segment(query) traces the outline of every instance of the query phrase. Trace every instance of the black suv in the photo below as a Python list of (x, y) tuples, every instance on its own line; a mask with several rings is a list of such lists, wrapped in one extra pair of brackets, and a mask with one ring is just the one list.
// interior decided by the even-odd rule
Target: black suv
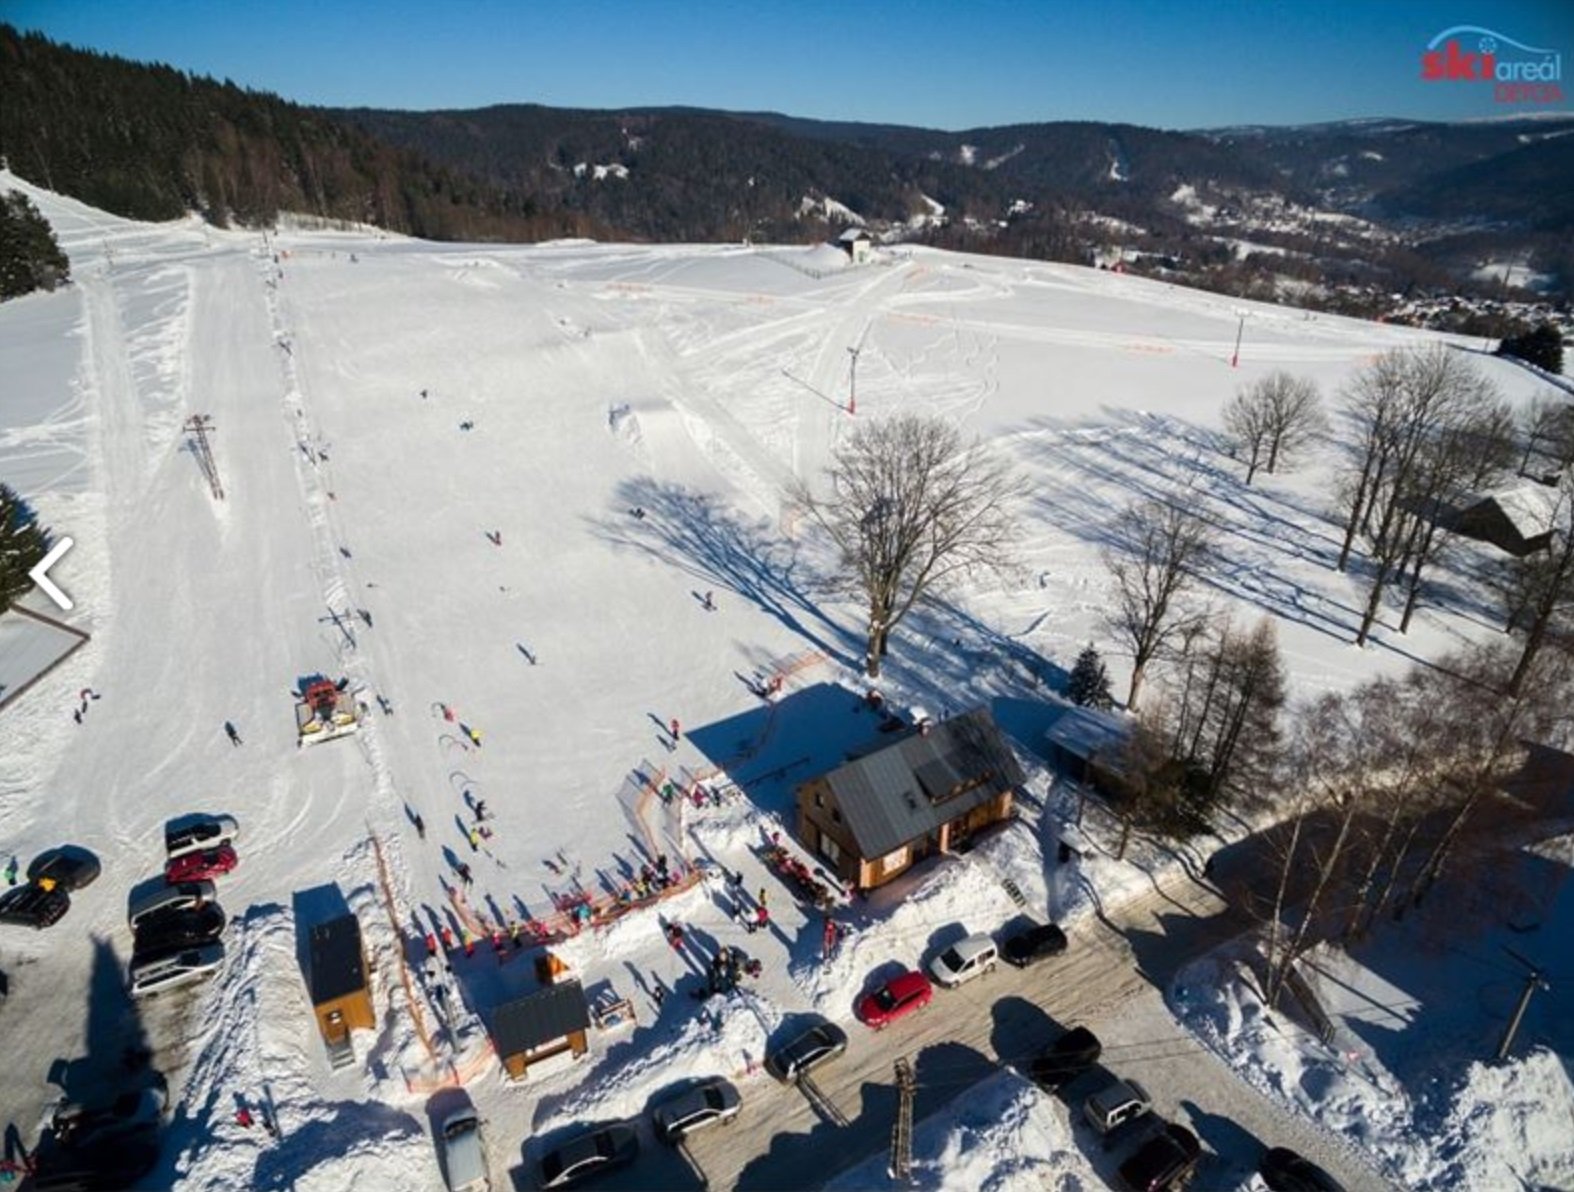
[(1077, 1027), (1067, 1031), (1030, 1063), (1030, 1076), (1034, 1082), (1047, 1089), (1055, 1089), (1091, 1069), (1097, 1062), (1102, 1052), (1102, 1046), (1095, 1034), (1085, 1027)]
[(1165, 1123), (1162, 1130), (1139, 1147), (1126, 1162), (1120, 1165), (1118, 1173), (1122, 1186), (1133, 1192), (1163, 1192), (1184, 1187), (1194, 1175), (1201, 1156), (1201, 1146), (1195, 1135), (1186, 1128), (1174, 1123)]
[(1325, 1171), (1294, 1151), (1280, 1147), (1273, 1147), (1266, 1151), (1260, 1164), (1259, 1171), (1264, 1181), (1273, 1192), (1344, 1192), (1343, 1187)]
[(64, 916), (70, 907), (70, 897), (64, 886), (57, 885), (48, 889), (32, 883), (6, 891), (0, 898), (0, 923), (44, 929), (52, 926)]
[(1063, 931), (1055, 924), (1045, 924), (1032, 927), (1012, 936), (1005, 941), (1002, 948), (1002, 957), (1009, 963), (1020, 968), (1025, 968), (1041, 960), (1065, 953), (1067, 946), (1067, 939)]
[(163, 914), (139, 924), (134, 936), (134, 953), (138, 956), (159, 951), (180, 949), (211, 942), (222, 933), (226, 924), (226, 915), (218, 903), (210, 901), (197, 907)]

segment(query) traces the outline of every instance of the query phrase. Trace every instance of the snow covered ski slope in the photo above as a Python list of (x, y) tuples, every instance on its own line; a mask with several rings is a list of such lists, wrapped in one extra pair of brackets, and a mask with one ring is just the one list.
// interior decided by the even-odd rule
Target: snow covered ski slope
[[(860, 610), (786, 494), (795, 480), (814, 480), (856, 420), (913, 410), (951, 418), (1007, 455), (1028, 481), (1018, 568), (958, 591), (900, 628), (884, 688), (894, 703), (943, 713), (994, 700), (1005, 728), (1102, 629), (1109, 588), (1098, 554), (1110, 519), (1132, 497), (1187, 489), (1228, 527), (1231, 549), (1214, 594), (1242, 618), (1273, 615), (1298, 694), (1341, 688), (1491, 631), (1477, 617), (1429, 608), (1405, 637), (1385, 626), (1366, 652), (1349, 645), (1360, 610), (1359, 578), (1332, 571), (1331, 452), (1247, 489), (1214, 440), (1221, 406), (1237, 386), (1284, 367), (1332, 391), (1374, 354), (1436, 338), (1408, 330), (1253, 305), (1238, 369), (1230, 369), (1239, 302), (1089, 269), (907, 249), (822, 277), (794, 266), (804, 249), (566, 243), (519, 247), (430, 244), (357, 232), (243, 233), (119, 220), (4, 176), (45, 210), (71, 256), (75, 285), (0, 308), (0, 470), (77, 549), (54, 571), (93, 641), (0, 716), (0, 843), (23, 859), (67, 839), (99, 854), (105, 873), (52, 931), (0, 935), (0, 963), (11, 976), (0, 1112), (29, 1145), (58, 1090), (45, 1083), (61, 1058), (75, 1087), (111, 1079), (127, 1046), (145, 1037), (175, 1106), (158, 1186), (436, 1187), (431, 1124), (451, 1108), (456, 1076), (484, 1111), (494, 1175), (533, 1159), (573, 1121), (637, 1113), (661, 1086), (683, 1075), (730, 1075), (751, 1098), (774, 1088), (757, 1067), (778, 1026), (809, 1010), (847, 1021), (866, 972), (820, 969), (821, 920), (771, 885), (771, 929), (749, 933), (730, 912), (770, 880), (753, 849), (790, 822), (791, 787), (872, 737), (857, 704)], [(421, 973), (424, 934), (548, 920), (580, 890), (604, 897), (641, 868), (642, 850), (676, 839), (678, 811), (642, 795), (634, 774), (714, 778), (720, 803), (684, 811), (685, 851), (746, 877), (740, 893), (706, 882), (560, 949), (591, 993), (634, 998), (640, 1024), (595, 1036), (589, 1063), (523, 1088), (502, 1082), (486, 1044), (486, 1015), (534, 979), (524, 950), (457, 952), (439, 999)], [(126, 891), (159, 872), (164, 822), (198, 810), (238, 817), (240, 866), (219, 885), (231, 921), (228, 964), (217, 981), (133, 1010), (123, 995)], [(301, 981), (299, 932), (341, 901), (362, 921), (379, 1027), (356, 1035), (357, 1065), (331, 1069)], [(957, 918), (993, 930), (1014, 912), (999, 884), (972, 861), (944, 878), (906, 919), (884, 904), (845, 910), (891, 956), (915, 964), (936, 928)], [(739, 944), (765, 966), (724, 1017), (677, 993), (695, 984), (694, 957), (668, 947), (660, 923), (675, 918), (701, 946)], [(296, 748), (294, 693), (312, 676), (345, 677), (364, 705), (361, 731), (313, 749)], [(216, 501), (180, 428), (191, 414), (209, 414), (224, 498)], [(1536, 389), (1525, 372), (1487, 358), (1480, 365), (1517, 402)], [(282, 1138), (234, 1122), (237, 1101), (275, 1107)], [(859, 347), (856, 415), (848, 412), (848, 347)], [(1055, 1168), (1096, 1178), (1066, 1141)], [(84, 687), (101, 693), (78, 725), (70, 713)], [(778, 673), (784, 690), (773, 707), (753, 690)], [(728, 793), (747, 770), (750, 797)]]

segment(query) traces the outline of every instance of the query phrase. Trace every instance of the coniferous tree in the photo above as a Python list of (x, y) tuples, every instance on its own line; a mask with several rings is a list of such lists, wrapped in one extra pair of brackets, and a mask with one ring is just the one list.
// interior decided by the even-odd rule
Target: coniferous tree
[(51, 290), (69, 278), (69, 261), (60, 248), (49, 224), (24, 193), (13, 190), (0, 195), (0, 300), (16, 297), (40, 289)]
[(48, 552), (48, 533), (38, 525), (35, 517), (18, 495), (6, 485), (0, 482), (0, 611), (9, 608), (12, 602), (33, 585), (28, 573)]
[(1563, 361), (1563, 345), (1560, 331), (1554, 323), (1543, 323), (1523, 334), (1508, 336), (1501, 341), (1497, 349), (1497, 355), (1521, 359), (1553, 374), (1561, 373)]
[(1075, 705), (1107, 711), (1113, 706), (1110, 680), (1105, 666), (1094, 645), (1090, 643), (1079, 655), (1069, 676), (1066, 691), (1067, 698)]

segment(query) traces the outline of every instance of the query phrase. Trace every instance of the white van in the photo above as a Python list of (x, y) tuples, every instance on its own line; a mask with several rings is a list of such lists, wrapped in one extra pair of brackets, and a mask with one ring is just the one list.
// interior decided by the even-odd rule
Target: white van
[(149, 920), (190, 910), (213, 900), (216, 893), (214, 883), (207, 880), (159, 885), (144, 895), (133, 900), (128, 911), (129, 924), (134, 933)]
[(936, 982), (947, 988), (954, 988), (982, 974), (993, 970), (998, 957), (998, 950), (992, 938), (986, 934), (976, 934), (967, 937), (945, 950), (931, 963), (930, 971)]
[(158, 952), (150, 955), (134, 957), (130, 966), (130, 993), (132, 997), (146, 997), (176, 987), (209, 978), (222, 964), (226, 949), (221, 941), (198, 946)]
[(490, 1192), (491, 1185), (479, 1118), (474, 1108), (466, 1107), (449, 1115), (443, 1123), (441, 1144), (444, 1172), (450, 1192)]

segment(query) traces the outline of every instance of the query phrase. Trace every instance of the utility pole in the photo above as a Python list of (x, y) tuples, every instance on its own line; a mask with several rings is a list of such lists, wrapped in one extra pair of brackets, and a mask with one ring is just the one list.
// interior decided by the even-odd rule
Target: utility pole
[(850, 393), (848, 410), (849, 416), (856, 415), (856, 365), (861, 349), (860, 347), (851, 346), (846, 349), (850, 355)]
[(1550, 990), (1550, 984), (1547, 980), (1543, 971), (1510, 949), (1504, 948), (1506, 952), (1529, 970), (1525, 985), (1516, 1008), (1499, 1045), (1496, 1057), (1500, 1061), (1506, 1058), (1512, 1047), (1513, 1041), (1532, 996), (1538, 989), (1544, 991)]
[(1242, 310), (1237, 311), (1239, 320), (1238, 325), (1237, 337), (1230, 364), (1232, 368), (1238, 367), (1239, 355), (1244, 326), (1244, 321), (1248, 313)]
[(184, 430), (192, 437), (189, 445), (210, 485), (214, 499), (223, 500), (225, 496), (208, 437), (209, 432), (216, 429), (210, 415), (192, 415), (184, 425)]
[(889, 1175), (896, 1182), (906, 1184), (911, 1183), (911, 1155), (913, 1106), (916, 1088), (914, 1072), (906, 1057), (902, 1056), (895, 1060), (895, 1074), (899, 1096), (897, 1118), (893, 1128)]

